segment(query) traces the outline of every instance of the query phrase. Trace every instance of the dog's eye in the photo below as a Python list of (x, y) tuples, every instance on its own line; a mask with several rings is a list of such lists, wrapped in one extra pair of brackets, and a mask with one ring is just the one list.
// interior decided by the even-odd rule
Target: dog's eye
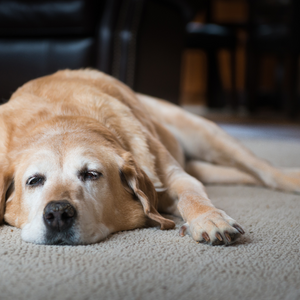
[(82, 181), (97, 180), (102, 174), (98, 172), (94, 171), (85, 171), (81, 172), (79, 177)]
[(28, 179), (26, 183), (26, 185), (32, 186), (36, 186), (41, 185), (44, 183), (45, 179), (45, 177), (43, 176), (39, 176), (39, 175), (37, 176), (33, 176)]

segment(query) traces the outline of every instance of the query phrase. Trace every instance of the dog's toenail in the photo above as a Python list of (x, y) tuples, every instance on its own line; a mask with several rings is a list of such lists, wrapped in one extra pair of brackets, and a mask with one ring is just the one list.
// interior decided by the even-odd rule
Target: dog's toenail
[(209, 242), (210, 240), (209, 235), (205, 232), (203, 233), (202, 234), (203, 239), (204, 238), (206, 242)]
[(216, 236), (219, 241), (223, 241), (223, 239), (221, 235), (220, 236), (220, 232), (219, 234), (217, 231)]
[(186, 236), (185, 235), (186, 229), (187, 231), (187, 227), (188, 226), (184, 225), (180, 228), (179, 233), (179, 235), (182, 237)]
[(225, 232), (224, 234), (226, 238), (228, 241), (229, 242), (231, 242), (231, 238), (229, 234), (230, 233)]
[(245, 232), (239, 225), (235, 224), (234, 223), (233, 227), (238, 230), (241, 234), (244, 234)]

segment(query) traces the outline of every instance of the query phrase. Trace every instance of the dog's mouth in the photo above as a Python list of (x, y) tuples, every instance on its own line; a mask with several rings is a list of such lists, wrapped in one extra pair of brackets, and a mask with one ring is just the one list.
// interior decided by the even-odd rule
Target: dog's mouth
[(52, 245), (63, 245), (61, 246), (66, 245), (71, 245), (69, 241), (57, 240), (59, 241), (57, 241)]
[(45, 242), (46, 245), (75, 245), (79, 244), (78, 239), (75, 234), (74, 229), (73, 231), (72, 229), (67, 232), (62, 232), (56, 233), (48, 232), (46, 233)]

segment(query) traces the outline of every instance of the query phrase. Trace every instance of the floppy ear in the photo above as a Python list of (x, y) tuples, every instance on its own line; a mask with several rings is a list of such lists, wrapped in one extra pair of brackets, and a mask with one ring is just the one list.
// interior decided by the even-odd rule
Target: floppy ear
[(3, 222), (4, 218), (5, 207), (7, 192), (9, 188), (11, 185), (12, 181), (11, 177), (3, 173), (1, 174), (0, 172), (0, 226)]
[(13, 168), (10, 164), (7, 158), (0, 155), (0, 207), (0, 225), (3, 223), (5, 210), (6, 200), (9, 195), (9, 197), (13, 196), (13, 187), (12, 182), (13, 184)]
[(175, 223), (172, 221), (164, 218), (158, 213), (156, 209), (158, 200), (156, 191), (151, 181), (144, 171), (138, 167), (131, 154), (127, 152), (121, 156), (123, 160), (120, 167), (120, 174), (122, 182), (126, 190), (137, 197), (141, 203), (143, 207), (144, 213), (151, 219), (155, 221), (161, 225), (161, 229), (171, 229), (175, 227)]

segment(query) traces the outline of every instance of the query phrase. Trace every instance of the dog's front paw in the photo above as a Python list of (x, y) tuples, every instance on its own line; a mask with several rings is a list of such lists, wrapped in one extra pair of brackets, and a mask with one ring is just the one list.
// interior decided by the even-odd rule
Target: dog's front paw
[(201, 215), (189, 222), (183, 225), (180, 230), (180, 235), (184, 236), (185, 232), (187, 232), (192, 236), (195, 241), (200, 242), (207, 243), (213, 245), (226, 245), (234, 243), (241, 235), (245, 233), (241, 226), (237, 222), (231, 218), (222, 210), (215, 209), (205, 213)]

